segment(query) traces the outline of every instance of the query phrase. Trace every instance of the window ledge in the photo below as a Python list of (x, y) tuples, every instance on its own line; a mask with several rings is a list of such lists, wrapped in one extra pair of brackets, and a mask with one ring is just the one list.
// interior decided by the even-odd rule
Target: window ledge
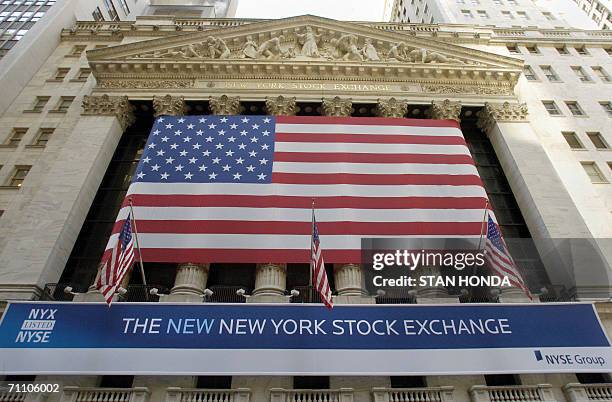
[(29, 144), (25, 145), (25, 148), (32, 149), (42, 149), (46, 147), (45, 145)]
[(49, 110), (48, 114), (49, 113), (60, 114), (64, 114), (68, 112), (65, 110), (60, 110), (54, 109), (56, 110)]
[(21, 187), (19, 186), (3, 185), (4, 186), (0, 186), (0, 190), (17, 190)]
[(46, 82), (53, 83), (60, 83), (64, 81), (63, 79), (47, 79)]
[(69, 82), (83, 83), (88, 81), (86, 80), (88, 79), (70, 79)]
[(577, 118), (589, 118), (589, 116), (587, 115), (576, 115), (570, 114), (570, 117)]
[(70, 54), (68, 54), (63, 57), (70, 58), (80, 58), (81, 56), (81, 54), (76, 55)]
[(0, 144), (0, 149), (14, 149), (18, 148), (18, 145), (6, 144)]
[(23, 110), (23, 113), (42, 113), (42, 111), (32, 110)]

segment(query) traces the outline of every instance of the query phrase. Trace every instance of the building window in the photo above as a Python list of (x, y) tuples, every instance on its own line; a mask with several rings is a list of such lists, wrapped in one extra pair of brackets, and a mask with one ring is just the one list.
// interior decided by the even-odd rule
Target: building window
[(515, 19), (514, 15), (509, 11), (503, 11), (501, 12), (503, 17), (511, 20)]
[(120, 4), (126, 16), (129, 15), (130, 11), (130, 10), (126, 1), (127, 0), (120, 0)]
[(520, 377), (518, 375), (510, 374), (496, 374), (494, 375), (485, 375), (485, 382), (487, 386), (506, 386), (521, 385)]
[(17, 147), (25, 135), (27, 131), (27, 128), (13, 128), (10, 135), (5, 143), (5, 145), (9, 146), (10, 147)]
[(577, 116), (584, 116), (585, 114), (584, 112), (578, 103), (579, 102), (573, 101), (565, 101), (565, 103), (572, 115)]
[(521, 54), (520, 50), (519, 50), (518, 46), (514, 45), (508, 45), (506, 46), (508, 50), (511, 54)]
[(52, 128), (41, 128), (38, 133), (32, 145), (43, 147), (46, 146), (46, 145), (54, 131), (54, 129)]
[(518, 6), (518, 4), (516, 0), (508, 0), (508, 4), (515, 6)]
[(537, 81), (537, 77), (531, 67), (526, 65), (523, 69), (523, 72), (527, 80), (532, 81)]
[(551, 14), (553, 13), (547, 12), (543, 12), (544, 17), (549, 21), (554, 21), (555, 19), (555, 17)]
[(604, 49), (609, 56), (612, 56), (612, 47), (609, 47)]
[(583, 145), (580, 141), (576, 133), (574, 132), (563, 132), (562, 134), (569, 146), (573, 149), (584, 149)]
[(94, 21), (103, 21), (105, 20), (103, 15), (99, 7), (96, 7), (94, 11), (92, 12), (92, 16)]
[(9, 181), (8, 185), (12, 187), (21, 187), (22, 184), (29, 171), (31, 168), (31, 166), (25, 166), (21, 165), (23, 166), (16, 166), (14, 171)]
[(113, 2), (112, 0), (103, 0), (106, 8), (109, 15), (110, 19), (114, 21), (119, 20), (119, 17)]
[(572, 66), (571, 68), (579, 79), (583, 82), (590, 82), (592, 81), (591, 77), (587, 75), (587, 74), (582, 67), (578, 66)]
[(101, 378), (99, 385), (100, 388), (131, 388), (133, 385), (134, 376), (124, 375), (106, 375)]
[(579, 47), (575, 47), (576, 52), (580, 55), (589, 55), (589, 54), (585, 46), (577, 46)]
[(480, 5), (480, 0), (471, 0), (472, 5)]
[(596, 132), (588, 132), (587, 135), (595, 147), (595, 148), (600, 149), (608, 149), (609, 147), (607, 143), (601, 134), (602, 133)]
[(198, 376), (196, 382), (196, 389), (231, 389), (232, 376)]
[(502, 0), (493, 0), (493, 3), (496, 5), (502, 6), (503, 4)]
[(529, 45), (531, 46), (526, 46), (526, 48), (530, 54), (539, 54), (540, 52), (537, 46), (535, 45)]
[(330, 380), (328, 376), (293, 376), (293, 389), (330, 389)]
[(423, 388), (427, 387), (426, 377), (420, 376), (390, 376), (391, 388)]
[(565, 45), (563, 46), (556, 46), (555, 48), (560, 55), (568, 55), (570, 54), (568, 49)]
[(586, 162), (580, 162), (592, 183), (607, 183), (607, 181), (598, 167), (595, 162), (590, 161)]
[(558, 107), (554, 101), (542, 101), (543, 104), (545, 108), (549, 114), (550, 115), (556, 116), (561, 115), (561, 113)]
[(41, 113), (44, 109), (44, 108), (50, 99), (50, 97), (46, 96), (38, 96), (35, 101), (32, 107), (33, 108), (27, 111), (30, 112)]
[(74, 97), (70, 97), (62, 96), (64, 97), (60, 97), (60, 99), (57, 105), (55, 110), (53, 110), (53, 112), (62, 113), (66, 113), (68, 110), (74, 99)]
[(479, 10), (477, 11), (479, 18), (484, 19), (490, 18), (485, 10)]
[(67, 74), (69, 73), (70, 69), (71, 68), (58, 68), (55, 74), (51, 80), (54, 81), (63, 81)]
[(91, 69), (89, 68), (81, 68), (76, 78), (77, 81), (86, 81), (89, 76), (91, 72)]
[(464, 18), (471, 19), (473, 18), (473, 16), (470, 10), (463, 10), (461, 11)]
[(72, 49), (68, 56), (73, 57), (77, 57), (81, 55), (86, 48), (86, 45), (74, 45)]
[(612, 103), (610, 102), (599, 102), (603, 109), (607, 112), (608, 116), (612, 117)]
[(550, 82), (560, 82), (560, 80), (558, 76), (552, 68), (551, 66), (540, 66), (540, 68), (544, 74)]
[(518, 11), (517, 14), (521, 19), (526, 20), (530, 20), (530, 19), (526, 12), (522, 11)]
[(607, 83), (612, 82), (612, 80), (606, 71), (600, 66), (593, 66), (592, 69), (602, 82), (606, 82)]

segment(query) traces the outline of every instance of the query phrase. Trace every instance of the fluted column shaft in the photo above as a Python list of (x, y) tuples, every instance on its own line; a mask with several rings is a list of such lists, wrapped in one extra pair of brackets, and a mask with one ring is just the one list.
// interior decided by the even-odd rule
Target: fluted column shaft
[(174, 286), (171, 291), (171, 295), (175, 295), (179, 294), (183, 295), (187, 294), (201, 296), (205, 290), (209, 271), (209, 264), (182, 263), (178, 266), (176, 274)]
[(263, 295), (270, 296), (281, 296), (285, 293), (286, 287), (286, 278), (287, 268), (286, 264), (274, 263), (266, 263), (262, 264), (258, 264), (256, 268), (255, 288), (253, 292), (254, 297)]
[(362, 296), (362, 274), (360, 265), (356, 264), (334, 264), (334, 272), (335, 286), (339, 296)]

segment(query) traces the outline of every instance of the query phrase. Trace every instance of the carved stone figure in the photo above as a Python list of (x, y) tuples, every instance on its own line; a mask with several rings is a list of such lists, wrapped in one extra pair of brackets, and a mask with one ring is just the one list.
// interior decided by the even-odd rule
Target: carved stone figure
[(365, 41), (364, 47), (360, 50), (365, 59), (369, 61), (380, 61), (380, 58), (376, 49), (373, 45), (371, 39), (367, 38)]
[(333, 38), (330, 42), (335, 51), (332, 55), (333, 58), (338, 58), (344, 60), (356, 60), (363, 61), (363, 56), (357, 46), (357, 42), (358, 38), (354, 35), (350, 34), (345, 34), (347, 35), (343, 35), (338, 39)]
[(257, 44), (253, 39), (251, 35), (247, 35), (246, 41), (242, 48), (242, 53), (241, 57), (244, 58), (248, 58), (253, 59), (257, 58), (258, 45)]
[(229, 58), (230, 54), (230, 50), (226, 44), (222, 39), (211, 36), (209, 36), (205, 42), (208, 49), (209, 57), (213, 59), (217, 58), (221, 59), (225, 59)]
[(259, 47), (257, 51), (257, 57), (263, 57), (267, 59), (276, 59), (281, 57), (285, 55), (280, 46), (280, 43), (284, 38), (283, 34), (278, 37), (272, 38), (268, 40), (263, 42)]
[(322, 36), (314, 33), (311, 27), (306, 27), (306, 34), (295, 34), (300, 39), (300, 43), (304, 43), (301, 50), (301, 55), (309, 57), (321, 57), (318, 48), (317, 44), (317, 40)]
[(406, 45), (404, 42), (400, 42), (392, 45), (387, 54), (387, 59), (392, 60), (402, 61), (406, 61), (408, 58), (406, 52)]

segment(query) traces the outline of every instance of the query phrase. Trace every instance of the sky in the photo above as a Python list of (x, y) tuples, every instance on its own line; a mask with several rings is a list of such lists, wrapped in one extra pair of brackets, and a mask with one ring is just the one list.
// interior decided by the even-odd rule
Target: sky
[(351, 21), (382, 21), (385, 0), (297, 0), (239, 0), (236, 17), (239, 18), (269, 18), (273, 19), (305, 14), (311, 14), (333, 19)]

